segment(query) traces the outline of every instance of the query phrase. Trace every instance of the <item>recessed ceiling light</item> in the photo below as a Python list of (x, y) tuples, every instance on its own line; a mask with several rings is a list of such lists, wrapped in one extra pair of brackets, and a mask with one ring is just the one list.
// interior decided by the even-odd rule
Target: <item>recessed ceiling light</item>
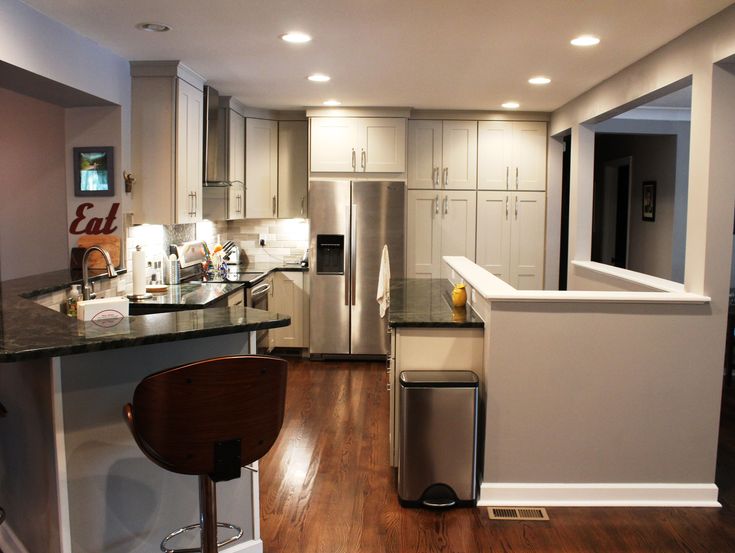
[(165, 24), (159, 23), (144, 22), (136, 25), (136, 29), (152, 32), (165, 32), (171, 30), (170, 26)]
[(317, 73), (308, 76), (308, 80), (315, 82), (326, 82), (330, 81), (330, 77), (328, 75)]
[(577, 46), (593, 46), (599, 44), (600, 40), (598, 37), (591, 35), (582, 35), (575, 38), (570, 41), (571, 44)]
[(551, 79), (547, 77), (543, 76), (537, 76), (529, 79), (528, 81), (530, 84), (539, 85), (543, 85), (551, 83)]
[(510, 101), (502, 104), (502, 107), (506, 109), (516, 109), (520, 107), (520, 105), (518, 102)]
[(307, 43), (313, 40), (311, 36), (305, 33), (301, 32), (289, 32), (280, 36), (281, 39), (287, 42), (292, 43)]
[(331, 100), (324, 101), (323, 104), (325, 106), (340, 106), (341, 104), (341, 102), (337, 100), (333, 99), (329, 99)]

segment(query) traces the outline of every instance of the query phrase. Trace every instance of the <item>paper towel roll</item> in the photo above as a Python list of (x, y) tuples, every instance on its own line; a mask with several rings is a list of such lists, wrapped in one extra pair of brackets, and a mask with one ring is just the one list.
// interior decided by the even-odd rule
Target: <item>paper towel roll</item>
[(144, 295), (146, 292), (146, 262), (145, 253), (140, 246), (136, 246), (136, 248), (132, 255), (133, 288), (133, 295)]

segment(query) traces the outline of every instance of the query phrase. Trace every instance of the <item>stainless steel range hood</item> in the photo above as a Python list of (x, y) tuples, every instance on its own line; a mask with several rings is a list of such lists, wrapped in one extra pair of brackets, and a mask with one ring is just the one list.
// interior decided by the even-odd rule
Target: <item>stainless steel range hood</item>
[(209, 86), (204, 86), (205, 108), (204, 135), (204, 172), (203, 179), (205, 187), (229, 187), (227, 165), (228, 139), (228, 128), (229, 119), (226, 115), (226, 109), (220, 105), (220, 96), (217, 90)]

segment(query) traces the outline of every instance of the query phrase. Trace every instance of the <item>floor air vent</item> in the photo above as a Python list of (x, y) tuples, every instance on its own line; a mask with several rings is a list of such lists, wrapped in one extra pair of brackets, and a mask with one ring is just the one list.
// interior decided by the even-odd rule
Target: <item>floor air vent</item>
[(488, 507), (489, 518), (492, 520), (507, 520), (530, 521), (550, 520), (545, 508), (539, 508), (533, 507), (529, 508), (507, 507)]

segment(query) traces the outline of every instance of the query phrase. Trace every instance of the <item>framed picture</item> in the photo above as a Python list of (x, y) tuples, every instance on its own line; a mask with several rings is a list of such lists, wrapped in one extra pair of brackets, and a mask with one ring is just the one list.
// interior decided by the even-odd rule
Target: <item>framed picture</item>
[(114, 166), (113, 147), (77, 147), (73, 149), (75, 186), (75, 196), (87, 197), (92, 196), (114, 196)]
[(646, 181), (642, 183), (642, 220), (651, 222), (655, 221), (656, 203), (656, 181)]

